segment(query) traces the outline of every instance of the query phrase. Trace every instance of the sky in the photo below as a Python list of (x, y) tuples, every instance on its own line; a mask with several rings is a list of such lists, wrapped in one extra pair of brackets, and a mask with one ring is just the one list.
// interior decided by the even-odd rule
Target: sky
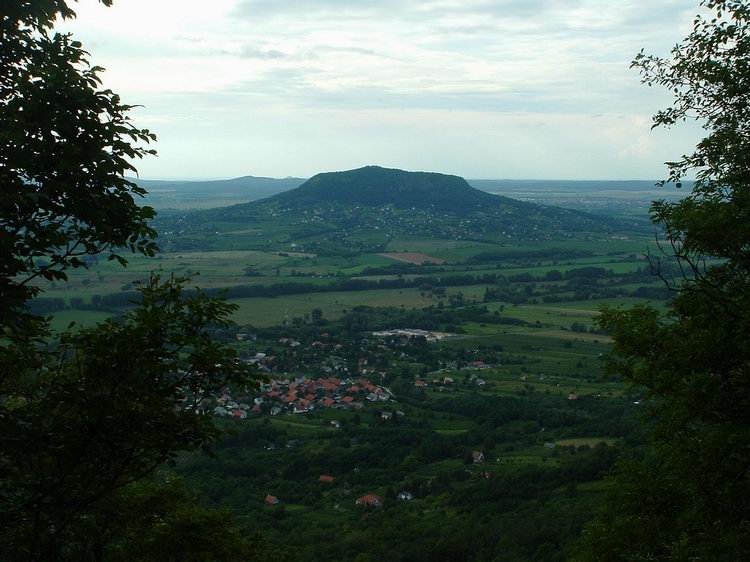
[(630, 62), (640, 50), (663, 56), (691, 30), (693, 16), (699, 12), (697, 0), (118, 0), (108, 9), (94, 0), (81, 0), (74, 6), (79, 18), (59, 24), (58, 30), (72, 32), (91, 54), (91, 62), (106, 68), (104, 83), (122, 96), (125, 103), (143, 105), (132, 112), (133, 122), (158, 134), (157, 156), (136, 163), (142, 179), (205, 179), (243, 176), (308, 177), (319, 172), (374, 165), (457, 174), (469, 178), (558, 179), (660, 179), (666, 175), (664, 163), (691, 151), (702, 130), (694, 123), (667, 130), (651, 130), (651, 115), (671, 102), (668, 92), (642, 85)]

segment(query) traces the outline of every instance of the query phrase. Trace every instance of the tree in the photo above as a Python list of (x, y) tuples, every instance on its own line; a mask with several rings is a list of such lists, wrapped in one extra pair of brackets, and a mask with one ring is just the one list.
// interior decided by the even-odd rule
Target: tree
[(6, 357), (17, 354), (13, 376), (5, 378), (0, 386), (3, 407), (0, 428), (0, 466), (1, 488), (0, 543), (7, 547), (4, 552), (20, 553), (19, 559), (57, 559), (61, 552), (71, 551), (88, 542), (88, 529), (96, 520), (97, 508), (119, 490), (154, 473), (159, 466), (175, 458), (182, 451), (207, 448), (220, 434), (210, 415), (202, 415), (202, 401), (229, 386), (248, 383), (250, 372), (233, 350), (208, 338), (206, 327), (222, 323), (235, 306), (201, 294), (187, 299), (183, 298), (181, 280), (172, 278), (164, 282), (155, 276), (140, 289), (144, 302), (118, 320), (110, 320), (96, 327), (62, 335), (57, 350), (8, 346)]
[(614, 351), (608, 360), (608, 369), (645, 390), (654, 428), (650, 451), (642, 458), (623, 461), (613, 479), (607, 510), (588, 528), (577, 560), (744, 560), (750, 558), (750, 388), (750, 64), (750, 6), (747, 1), (705, 0), (702, 4), (712, 16), (696, 16), (692, 33), (666, 59), (640, 54), (634, 62), (647, 84), (667, 87), (675, 93), (674, 104), (654, 117), (654, 126), (670, 126), (687, 119), (699, 119), (707, 133), (693, 153), (669, 164), (669, 182), (680, 185), (683, 178), (696, 174), (694, 190), (676, 204), (658, 200), (652, 207), (652, 219), (662, 228), (668, 241), (663, 253), (681, 267), (682, 277), (665, 279), (675, 295), (665, 316), (645, 305), (631, 310), (605, 309), (600, 324), (614, 336)]
[[(134, 143), (148, 143), (156, 139), (152, 132), (132, 126), (128, 113), (132, 106), (122, 104), (118, 95), (100, 87), (100, 67), (89, 65), (82, 45), (67, 34), (51, 34), (56, 17), (71, 18), (76, 16), (64, 0), (29, 0), (3, 3), (0, 10), (0, 187), (0, 319), (6, 329), (10, 328), (24, 302), (40, 292), (34, 282), (41, 278), (49, 280), (66, 279), (65, 269), (87, 266), (83, 257), (106, 252), (111, 259), (126, 263), (119, 250), (125, 248), (152, 256), (155, 250), (155, 232), (147, 223), (155, 214), (150, 207), (138, 205), (135, 199), (146, 192), (123, 176), (136, 171), (131, 161), (155, 152)], [(99, 0), (110, 6), (113, 0)]]
[[(124, 251), (154, 255), (156, 234), (148, 222), (155, 212), (135, 202), (145, 192), (123, 176), (134, 171), (131, 161), (153, 152), (138, 145), (155, 140), (152, 134), (129, 124), (127, 107), (114, 92), (100, 89), (99, 68), (89, 66), (82, 46), (68, 35), (52, 34), (54, 19), (74, 17), (65, 0), (21, 0), (0, 5), (0, 331), (0, 548), (3, 560), (117, 560), (125, 537), (133, 536), (144, 521), (159, 521), (158, 529), (139, 543), (152, 552), (182, 552), (178, 529), (188, 529), (196, 541), (212, 529), (226, 529), (229, 542), (238, 537), (226, 522), (228, 516), (199, 509), (189, 494), (174, 494), (151, 475), (182, 452), (208, 448), (221, 432), (203, 412), (203, 400), (229, 385), (252, 384), (255, 378), (231, 348), (210, 339), (211, 328), (226, 325), (234, 306), (196, 290), (186, 296), (184, 279), (152, 277), (139, 287), (140, 304), (116, 320), (55, 336), (33, 310), (60, 308), (55, 299), (33, 299), (43, 291), (37, 281), (64, 279), (68, 268), (86, 267), (85, 257), (102, 253), (125, 265)], [(217, 547), (212, 555), (225, 559), (226, 550)], [(163, 496), (170, 497), (166, 510)]]

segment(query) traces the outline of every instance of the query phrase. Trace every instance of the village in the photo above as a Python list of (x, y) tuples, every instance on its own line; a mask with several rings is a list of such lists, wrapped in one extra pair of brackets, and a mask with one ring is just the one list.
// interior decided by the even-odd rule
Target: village
[[(394, 361), (409, 361), (411, 353), (424, 353), (421, 342), (428, 343), (440, 342), (451, 335), (443, 332), (414, 329), (393, 329), (371, 332), (372, 340), (338, 340), (324, 333), (312, 341), (285, 336), (277, 337), (275, 349), (267, 348), (267, 353), (256, 351), (243, 360), (268, 377), (257, 389), (225, 389), (221, 395), (203, 403), (202, 411), (212, 413), (217, 416), (244, 419), (250, 416), (303, 414), (317, 410), (334, 409), (359, 410), (369, 404), (395, 401), (395, 394), (385, 384), (393, 380)], [(449, 360), (437, 362), (438, 370), (416, 374), (410, 384), (417, 389), (427, 390), (428, 385), (441, 393), (456, 382), (452, 376), (459, 371), (469, 371), (465, 378), (469, 385), (482, 386), (486, 383), (475, 372), (496, 366), (476, 358), (468, 357), (461, 361)], [(243, 333), (237, 336), (238, 341), (256, 341), (256, 335)], [(398, 415), (399, 412), (387, 412), (383, 415)]]
[(366, 403), (385, 402), (395, 398), (389, 389), (374, 384), (363, 378), (356, 379), (331, 377), (312, 379), (302, 376), (294, 379), (275, 377), (259, 386), (259, 396), (243, 395), (232, 396), (228, 389), (217, 399), (213, 412), (217, 416), (243, 419), (250, 415), (269, 415), (298, 414), (326, 408), (341, 409), (362, 409)]

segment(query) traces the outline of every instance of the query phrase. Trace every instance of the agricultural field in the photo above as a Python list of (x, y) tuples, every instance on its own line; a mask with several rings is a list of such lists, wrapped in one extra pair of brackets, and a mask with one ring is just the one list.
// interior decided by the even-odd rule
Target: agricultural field
[[(155, 258), (129, 256), (129, 265), (124, 269), (114, 262), (94, 261), (88, 267), (70, 271), (68, 282), (44, 283), (45, 298), (57, 300), (55, 313), (67, 309), (88, 309), (97, 300), (109, 298), (116, 305), (96, 308), (112, 313), (127, 303), (138, 282), (152, 273), (189, 277), (195, 285), (208, 290), (227, 290), (232, 301), (240, 307), (235, 317), (237, 321), (262, 326), (309, 314), (318, 307), (330, 318), (336, 318), (352, 307), (364, 305), (415, 308), (428, 307), (459, 293), (468, 301), (483, 300), (485, 288), (497, 286), (499, 282), (475, 283), (464, 286), (446, 286), (446, 293), (441, 297), (408, 284), (420, 280), (440, 287), (442, 278), (466, 276), (480, 277), (487, 276), (543, 278), (552, 271), (564, 274), (586, 267), (604, 269), (615, 275), (625, 276), (649, 268), (643, 256), (654, 245), (646, 236), (629, 240), (595, 239), (573, 243), (566, 241), (555, 243), (525, 243), (510, 247), (470, 241), (407, 239), (392, 239), (390, 246), (400, 251), (384, 255), (368, 253), (342, 256), (322, 256), (297, 252), (219, 249), (198, 251), (162, 252)], [(562, 313), (589, 326), (594, 315), (571, 316), (576, 312), (563, 313), (552, 309), (572, 307), (565, 303), (555, 303), (544, 309), (525, 308), (508, 312), (511, 316), (541, 321), (559, 319)], [(293, 284), (292, 294), (240, 299), (235, 288), (282, 286)], [(405, 282), (406, 286), (393, 290), (363, 288), (356, 291), (337, 291), (342, 281), (359, 279), (374, 282)], [(625, 279), (617, 279), (618, 287), (631, 292), (645, 286), (660, 287), (660, 280), (642, 278), (633, 283)], [(394, 260), (394, 255), (413, 256), (408, 261)], [(587, 300), (585, 307), (595, 310), (598, 305)], [(102, 316), (84, 315), (87, 321)], [(434, 258), (445, 263), (433, 263), (426, 258)]]

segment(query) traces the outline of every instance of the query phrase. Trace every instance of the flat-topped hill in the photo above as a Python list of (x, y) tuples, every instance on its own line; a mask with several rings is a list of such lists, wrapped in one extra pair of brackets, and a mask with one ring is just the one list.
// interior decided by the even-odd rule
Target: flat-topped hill
[(487, 205), (498, 205), (506, 199), (473, 188), (462, 177), (430, 172), (411, 172), (374, 166), (369, 166), (353, 170), (321, 173), (311, 178), (297, 188), (277, 195), (268, 201), (291, 207), (302, 208), (322, 204), (358, 205), (368, 207), (392, 206), (400, 209), (411, 208), (455, 211), (473, 211)]
[(188, 233), (221, 235), (225, 245), (227, 236), (243, 238), (248, 247), (264, 249), (296, 248), (313, 253), (381, 252), (393, 237), (409, 237), (460, 240), (478, 240), (494, 243), (505, 243), (510, 240), (556, 240), (599, 232), (613, 232), (623, 226), (617, 221), (578, 211), (536, 204), (489, 193), (473, 188), (462, 177), (428, 172), (411, 172), (374, 166), (353, 170), (317, 174), (298, 187), (262, 200), (191, 213), (166, 221), (160, 230), (180, 232), (184, 241)]

